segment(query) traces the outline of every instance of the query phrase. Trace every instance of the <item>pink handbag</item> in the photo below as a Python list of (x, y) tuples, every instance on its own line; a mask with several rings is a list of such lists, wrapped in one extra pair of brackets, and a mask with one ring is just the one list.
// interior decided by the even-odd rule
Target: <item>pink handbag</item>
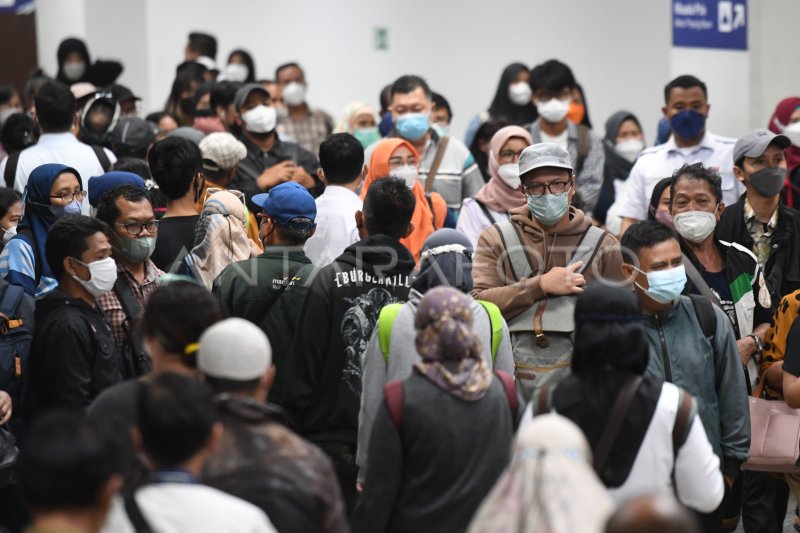
[(783, 400), (777, 401), (767, 400), (761, 397), (765, 381), (763, 377), (753, 396), (749, 397), (749, 403), (751, 427), (751, 441), (748, 461), (741, 466), (743, 470), (763, 471), (781, 473), (795, 473), (800, 471), (797, 462), (800, 455), (800, 409), (791, 409)]

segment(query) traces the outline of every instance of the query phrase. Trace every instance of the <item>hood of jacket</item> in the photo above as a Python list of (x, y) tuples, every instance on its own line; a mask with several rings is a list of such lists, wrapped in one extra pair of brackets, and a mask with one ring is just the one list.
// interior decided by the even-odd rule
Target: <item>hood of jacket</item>
[[(571, 235), (582, 235), (592, 223), (588, 216), (586, 217), (583, 211), (570, 206), (569, 209), (569, 217), (563, 219), (553, 227), (546, 232), (549, 234), (556, 234), (560, 236)], [(512, 209), (509, 213), (511, 220), (515, 223), (529, 236), (536, 242), (540, 242), (544, 240), (545, 231), (536, 219), (533, 218), (528, 207), (527, 205)]]
[(336, 261), (364, 270), (374, 272), (378, 271), (382, 274), (387, 275), (398, 273), (407, 273), (414, 268), (415, 264), (414, 258), (410, 251), (397, 240), (387, 235), (377, 234), (361, 240), (348, 247)]

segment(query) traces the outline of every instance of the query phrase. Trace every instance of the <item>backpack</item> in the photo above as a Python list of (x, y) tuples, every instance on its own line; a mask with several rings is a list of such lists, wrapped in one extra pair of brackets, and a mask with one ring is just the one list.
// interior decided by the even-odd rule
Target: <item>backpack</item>
[[(21, 151), (9, 155), (4, 173), (4, 180), (8, 188), (13, 188), (15, 182), (16, 172)], [(96, 145), (89, 145), (94, 152), (104, 172), (108, 172), (112, 167), (110, 160), (103, 147)]]
[[(395, 303), (384, 306), (381, 310), (378, 320), (378, 334), (380, 347), (384, 359), (388, 364), (392, 328), (397, 315), (404, 304), (402, 303)], [(504, 320), (498, 307), (494, 304), (488, 301), (476, 300), (486, 311), (490, 319), (491, 331), (491, 353), (492, 363), (494, 363), (502, 338)]]
[(34, 299), (23, 290), (21, 286), (11, 284), (4, 280), (0, 280), (0, 349), (0, 389), (8, 393), (12, 400), (14, 408), (11, 426), (14, 427), (18, 424), (23, 411), (22, 407), (27, 387), (30, 353), (34, 328)]
[(152, 365), (152, 361), (149, 355), (145, 352), (141, 334), (135, 326), (135, 322), (141, 317), (142, 310), (124, 277), (118, 276), (114, 285), (113, 290), (119, 301), (126, 317), (122, 325), (126, 338), (121, 348), (121, 360), (120, 369), (124, 380), (137, 378), (150, 372)]

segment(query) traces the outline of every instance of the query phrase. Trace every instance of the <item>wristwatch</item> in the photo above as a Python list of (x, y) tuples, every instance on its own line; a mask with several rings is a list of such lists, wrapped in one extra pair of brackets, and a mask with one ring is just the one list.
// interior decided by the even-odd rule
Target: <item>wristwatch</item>
[(762, 354), (763, 346), (762, 340), (761, 339), (758, 335), (754, 334), (749, 334), (748, 337), (752, 338), (756, 346), (756, 350), (754, 355), (759, 356)]

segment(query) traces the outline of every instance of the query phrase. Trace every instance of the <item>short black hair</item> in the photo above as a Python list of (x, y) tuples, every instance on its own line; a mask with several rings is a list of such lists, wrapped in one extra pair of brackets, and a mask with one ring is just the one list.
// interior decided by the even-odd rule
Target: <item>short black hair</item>
[(421, 87), (427, 99), (432, 100), (432, 92), (428, 84), (422, 77), (414, 75), (403, 75), (394, 81), (391, 87), (391, 95), (392, 99), (396, 94), (407, 94), (412, 92)]
[(139, 425), (144, 449), (153, 460), (158, 468), (171, 468), (181, 465), (201, 451), (211, 434), (217, 417), (217, 413), (212, 391), (205, 382), (174, 373), (165, 373), (146, 381), (141, 382), (138, 399), (139, 417)]
[(533, 93), (543, 88), (553, 92), (562, 92), (565, 88), (572, 89), (576, 88), (576, 80), (569, 66), (555, 59), (551, 59), (534, 67), (531, 71), (529, 80), (529, 84)]
[(0, 187), (0, 218), (3, 218), (14, 204), (21, 201), (21, 195), (18, 191), (5, 187)]
[(96, 214), (96, 218), (111, 226), (116, 222), (120, 215), (119, 208), (116, 201), (121, 197), (130, 202), (137, 203), (146, 200), (152, 204), (149, 194), (146, 190), (130, 185), (120, 185), (110, 189), (103, 194), (99, 201)]
[(370, 186), (364, 201), (363, 212), (364, 222), (369, 235), (382, 234), (398, 239), (402, 238), (408, 229), (416, 204), (414, 195), (402, 179), (390, 177), (377, 178)]
[(0, 84), (0, 105), (8, 103), (15, 94), (18, 94), (14, 86), (10, 84)]
[(63, 261), (67, 256), (80, 260), (81, 256), (88, 248), (87, 239), (99, 233), (109, 236), (109, 228), (103, 221), (83, 215), (66, 215), (55, 222), (49, 230), (45, 249), (46, 259), (56, 280), (60, 280), (64, 276)]
[(656, 221), (652, 220), (638, 222), (630, 226), (621, 237), (621, 247), (623, 251), (622, 257), (624, 263), (633, 264), (637, 260), (639, 254), (643, 248), (649, 248), (674, 238), (677, 242), (677, 235), (672, 229)]
[(150, 150), (148, 157), (151, 174), (162, 192), (172, 201), (184, 197), (190, 189), (193, 181), (202, 168), (202, 156), (199, 148), (193, 141), (176, 136), (170, 136), (156, 143)]
[(694, 87), (699, 87), (702, 91), (707, 101), (708, 96), (706, 84), (696, 77), (691, 75), (680, 75), (667, 84), (664, 89), (664, 96), (665, 104), (668, 104), (671, 92), (675, 88), (688, 89)]
[(241, 88), (242, 84), (230, 81), (222, 81), (213, 86), (210, 93), (210, 109), (215, 112), (217, 107), (226, 107), (234, 103), (235, 95), (239, 88)]
[(38, 137), (35, 123), (32, 117), (26, 113), (14, 113), (7, 118), (0, 129), (0, 142), (8, 153), (12, 153), (19, 152), (28, 147), (36, 143)]
[(352, 183), (360, 177), (364, 167), (364, 149), (360, 142), (352, 135), (348, 133), (337, 133), (332, 135), (321, 144), (319, 150), (319, 159), (320, 165), (324, 172), (327, 182), (333, 185), (338, 185)]
[(441, 108), (445, 109), (449, 117), (449, 121), (452, 121), (453, 115), (451, 107), (447, 99), (442, 95), (433, 91), (432, 95), (432, 99), (433, 107), (437, 108)]
[(148, 164), (145, 160), (133, 157), (120, 157), (112, 166), (112, 170), (127, 171), (135, 174), (139, 176), (145, 181), (152, 180), (152, 176)]
[(191, 32), (188, 37), (190, 48), (201, 56), (206, 56), (216, 60), (217, 50), (217, 41), (212, 35), (200, 32)]
[(307, 227), (299, 227), (287, 225), (281, 225), (278, 221), (273, 219), (276, 230), (280, 234), (281, 240), (290, 246), (299, 246), (304, 244), (313, 234), (314, 226), (309, 224)]
[(245, 394), (254, 392), (258, 387), (261, 381), (261, 377), (251, 380), (241, 381), (232, 379), (220, 378), (204, 375), (205, 380), (213, 390), (215, 394), (222, 394), (226, 393), (233, 394)]
[(124, 468), (122, 456), (115, 438), (108, 425), (89, 420), (78, 411), (55, 410), (43, 414), (34, 420), (24, 447), (21, 448), (18, 476), (27, 503), (35, 510), (53, 511), (86, 509), (98, 504), (101, 491), (112, 476), (122, 473)]
[(678, 182), (682, 179), (687, 179), (707, 182), (718, 203), (722, 201), (722, 192), (721, 179), (719, 175), (711, 170), (704, 167), (702, 163), (698, 162), (693, 164), (684, 164), (673, 173), (670, 188), (670, 206), (675, 195), (675, 189)]
[(72, 127), (76, 109), (76, 103), (73, 94), (66, 85), (53, 81), (49, 81), (43, 85), (34, 97), (34, 102), (37, 119), (43, 131), (48, 132), (66, 132)]
[(296, 62), (288, 62), (278, 66), (275, 71), (275, 79), (277, 83), (280, 72), (286, 69), (291, 68), (296, 68), (300, 70), (304, 74), (305, 74), (301, 66)]

